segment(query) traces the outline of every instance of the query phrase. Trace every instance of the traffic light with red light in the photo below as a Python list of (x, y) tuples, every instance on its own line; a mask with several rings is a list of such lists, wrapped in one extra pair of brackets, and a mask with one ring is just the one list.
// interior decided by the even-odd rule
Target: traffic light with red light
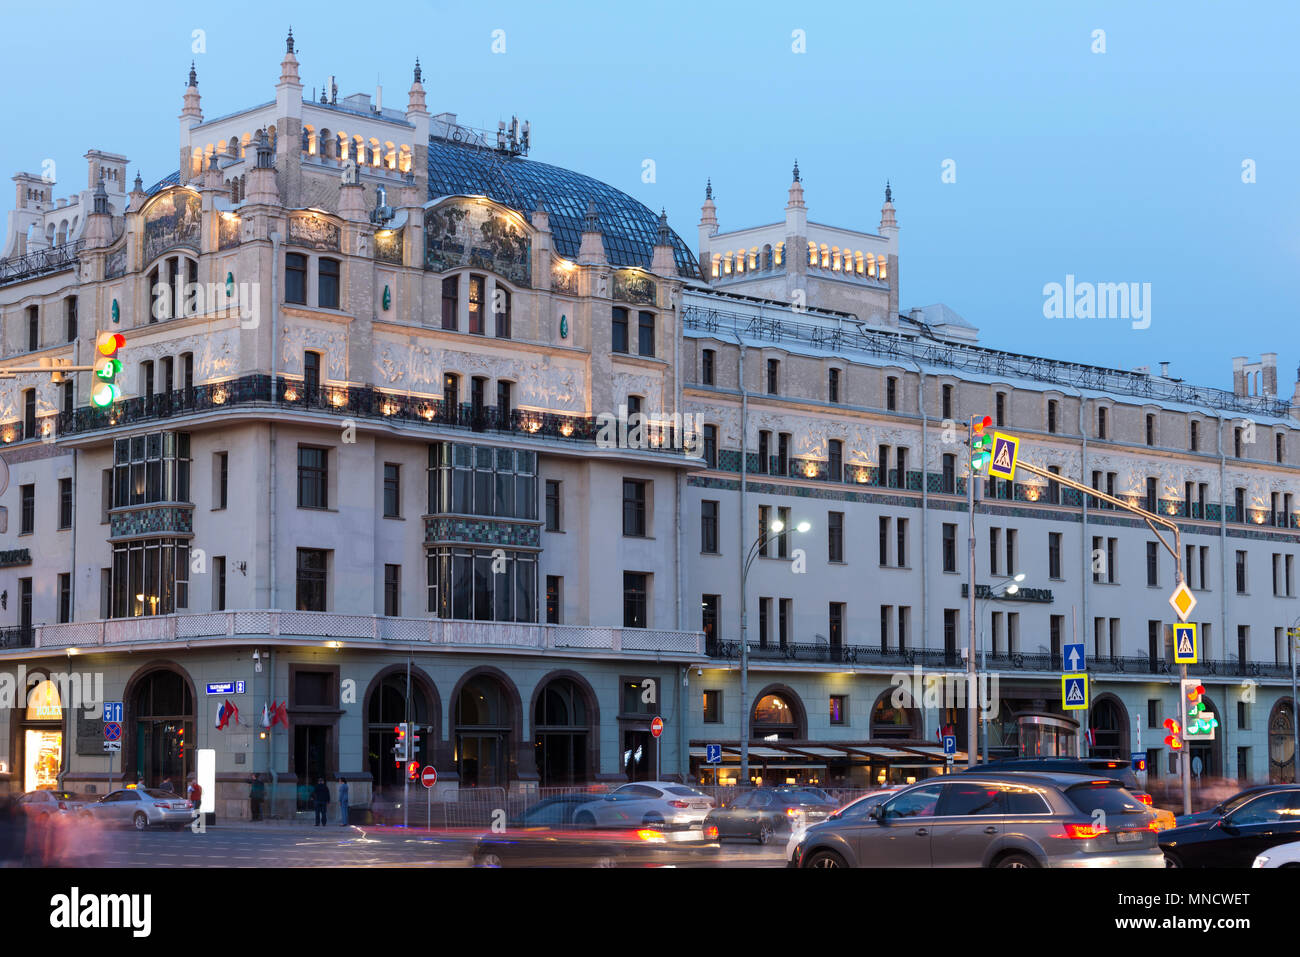
[(411, 760), (407, 762), (407, 781), (416, 781), (419, 779), (420, 771), (419, 761)]
[(411, 758), (410, 745), (406, 723), (402, 723), (393, 728), (396, 738), (393, 748), (395, 767), (400, 767)]
[(1209, 741), (1215, 739), (1215, 731), (1219, 723), (1216, 715), (1208, 711), (1204, 702), (1205, 689), (1198, 679), (1184, 679), (1181, 683), (1185, 733), (1185, 740), (1200, 740)]
[(972, 473), (977, 473), (986, 469), (991, 455), (992, 437), (988, 431), (992, 424), (992, 419), (988, 416), (971, 418), (969, 428), (971, 436), (969, 442), (971, 453), (970, 465)]
[(1179, 722), (1172, 718), (1168, 718), (1163, 722), (1165, 729), (1170, 732), (1165, 739), (1165, 743), (1171, 750), (1178, 751), (1182, 750), (1183, 746), (1182, 728)]
[(122, 363), (117, 353), (125, 346), (125, 337), (119, 333), (105, 333), (100, 335), (97, 341), (95, 363), (90, 400), (95, 407), (102, 408), (109, 406), (121, 396), (121, 389), (116, 383), (116, 377), (122, 370)]

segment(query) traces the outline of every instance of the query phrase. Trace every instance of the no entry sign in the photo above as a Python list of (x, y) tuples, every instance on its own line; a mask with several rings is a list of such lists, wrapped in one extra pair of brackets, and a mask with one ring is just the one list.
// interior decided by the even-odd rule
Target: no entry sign
[(437, 773), (435, 768), (431, 766), (426, 766), (423, 770), (421, 776), (421, 781), (426, 788), (433, 788), (437, 780)]
[(664, 722), (661, 716), (656, 716), (652, 721), (650, 725), (650, 731), (653, 737), (657, 738), (661, 736), (664, 726)]

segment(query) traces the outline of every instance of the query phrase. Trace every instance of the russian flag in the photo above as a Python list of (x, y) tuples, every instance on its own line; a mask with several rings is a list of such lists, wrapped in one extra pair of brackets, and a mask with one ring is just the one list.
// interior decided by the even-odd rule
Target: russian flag
[(220, 730), (224, 728), (228, 720), (228, 715), (227, 702), (224, 702), (218, 706), (215, 717), (215, 727)]

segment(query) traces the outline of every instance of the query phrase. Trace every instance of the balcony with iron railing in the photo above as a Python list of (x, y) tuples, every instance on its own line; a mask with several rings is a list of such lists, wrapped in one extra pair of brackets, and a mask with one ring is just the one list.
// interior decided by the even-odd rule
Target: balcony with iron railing
[(83, 239), (31, 252), (22, 255), (0, 260), (0, 285), (31, 279), (73, 268), (84, 245)]
[[(784, 662), (806, 664), (852, 665), (865, 668), (898, 668), (965, 669), (966, 663), (960, 649), (926, 648), (882, 649), (877, 645), (836, 645), (820, 642), (808, 643), (764, 644), (751, 641), (749, 651), (750, 662)], [(980, 670), (1002, 674), (1051, 675), (1061, 674), (1061, 654), (1003, 652), (986, 654)], [(1178, 666), (1171, 661), (1147, 656), (1110, 656), (1088, 659), (1087, 671), (1101, 675), (1178, 676)], [(1229, 678), (1254, 677), (1289, 679), (1290, 665), (1258, 661), (1230, 659), (1201, 661), (1197, 666), (1199, 674)], [(707, 640), (705, 647), (710, 658), (739, 660), (740, 642), (736, 640)]]
[[(575, 444), (595, 443), (601, 428), (596, 416), (517, 409), (504, 409), (471, 403), (449, 404), (439, 398), (390, 393), (366, 386), (304, 386), (301, 381), (280, 378), (273, 396), (269, 375), (258, 374), (159, 394), (125, 399), (105, 408), (87, 406), (55, 415), (56, 434), (62, 437), (79, 436), (117, 427), (156, 422), (181, 416), (230, 409), (268, 408), (284, 411), (320, 412), (379, 421), (458, 429), (482, 433), (503, 433)], [(681, 455), (684, 448), (695, 447), (695, 434), (665, 426), (645, 426), (646, 443), (638, 450)]]
[(38, 625), (25, 630), (26, 640), (0, 645), (3, 649), (20, 648), (75, 650), (80, 653), (101, 650), (127, 649), (142, 644), (175, 643), (189, 648), (205, 640), (218, 642), (242, 639), (303, 643), (331, 643), (375, 649), (391, 646), (419, 645), (429, 650), (464, 650), (487, 649), (534, 654), (573, 656), (589, 653), (621, 654), (630, 657), (655, 656), (694, 661), (704, 656), (704, 641), (702, 632), (599, 626), (402, 618), (317, 612), (246, 609), (205, 613), (150, 616)]

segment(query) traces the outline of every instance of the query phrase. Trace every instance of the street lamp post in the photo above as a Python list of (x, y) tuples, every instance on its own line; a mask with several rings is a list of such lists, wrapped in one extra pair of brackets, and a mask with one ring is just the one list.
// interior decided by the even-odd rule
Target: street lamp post
[[(767, 540), (767, 529), (760, 529), (759, 535), (749, 549), (743, 569), (741, 587), (741, 663), (740, 694), (742, 711), (741, 726), (741, 782), (749, 782), (750, 710), (748, 704), (748, 676), (747, 595), (746, 584), (751, 565)], [(786, 533), (784, 522), (778, 519), (769, 524), (770, 531), (778, 535)], [(812, 528), (808, 521), (800, 521), (793, 530), (803, 533)]]
[[(1015, 595), (1019, 590), (1019, 583), (1024, 581), (1026, 575), (1022, 572), (998, 582), (991, 587), (989, 597), (981, 600), (986, 603), (990, 601), (997, 601), (1006, 595)], [(980, 744), (981, 762), (988, 763), (987, 722), (987, 717), (981, 708), (980, 721), (980, 731), (981, 739)], [(986, 657), (985, 629), (981, 612), (980, 619), (980, 672), (987, 676)]]
[(1297, 659), (1300, 655), (1300, 623), (1299, 617), (1287, 631), (1289, 642), (1289, 655), (1291, 662), (1291, 698), (1293, 733), (1293, 783), (1300, 783), (1300, 705), (1300, 701), (1297, 697)]

